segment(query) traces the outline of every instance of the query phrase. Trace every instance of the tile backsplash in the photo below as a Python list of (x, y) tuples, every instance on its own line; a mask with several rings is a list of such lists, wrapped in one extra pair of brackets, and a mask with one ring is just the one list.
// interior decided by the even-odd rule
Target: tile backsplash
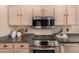
[(52, 29), (33, 29), (30, 27), (28, 27), (28, 33), (35, 33), (37, 35), (50, 35), (54, 33), (59, 31), (61, 27), (56, 27)]
[(68, 27), (69, 31), (69, 33), (79, 33), (79, 25), (73, 25), (75, 26), (70, 26)]
[[(23, 26), (25, 27), (21, 27), (28, 30), (27, 31), (26, 33), (33, 33), (37, 35), (50, 35), (57, 32), (62, 28), (65, 28), (62, 26), (56, 26), (55, 28), (49, 29), (33, 29), (32, 27), (28, 26), (27, 27)], [(17, 30), (19, 28), (17, 26), (13, 27), (15, 26), (11, 27), (10, 26), (11, 32), (13, 30)]]
[[(64, 26), (57, 26), (55, 28), (52, 29), (34, 29), (32, 27), (28, 26), (27, 27), (25, 26), (22, 28), (27, 29), (27, 32), (26, 33), (35, 33), (36, 35), (51, 35), (51, 34), (56, 33), (62, 28), (65, 29), (65, 27)], [(12, 30), (17, 30), (18, 29), (18, 26), (8, 26), (8, 25), (5, 25), (4, 24), (0, 26), (1, 27), (1, 30), (0, 30), (0, 37), (3, 36), (10, 34)], [(78, 26), (76, 25), (76, 26), (69, 26), (69, 27), (67, 27), (69, 29), (69, 32), (68, 33), (79, 33), (79, 25)], [(2, 27), (1, 26), (2, 26)]]
[[(57, 33), (62, 27), (64, 32), (65, 32), (65, 27), (63, 26), (56, 26), (55, 28), (51, 29), (33, 29), (33, 28), (29, 26), (25, 27), (25, 26), (22, 28), (27, 29), (27, 33), (35, 33), (37, 35), (50, 35), (54, 33)], [(70, 30), (66, 33), (79, 33), (79, 25), (74, 25), (76, 26), (70, 26), (66, 27)], [(17, 30), (17, 26), (15, 27), (10, 27), (10, 30)]]

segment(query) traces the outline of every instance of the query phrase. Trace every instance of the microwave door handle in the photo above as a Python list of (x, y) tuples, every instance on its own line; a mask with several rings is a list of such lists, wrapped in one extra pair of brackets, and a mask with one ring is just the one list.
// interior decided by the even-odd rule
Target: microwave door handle
[(48, 20), (48, 26), (50, 26), (50, 20)]
[(49, 27), (50, 25), (50, 19), (49, 21)]
[(48, 26), (50, 26), (50, 18), (48, 16)]

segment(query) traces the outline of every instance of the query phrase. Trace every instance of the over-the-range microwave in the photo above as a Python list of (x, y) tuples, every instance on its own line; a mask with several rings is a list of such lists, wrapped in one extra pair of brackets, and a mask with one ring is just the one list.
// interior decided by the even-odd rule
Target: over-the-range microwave
[(55, 21), (54, 17), (50, 16), (33, 16), (32, 19), (32, 27), (35, 28), (40, 28), (45, 29), (48, 28), (46, 29), (54, 28), (55, 22)]

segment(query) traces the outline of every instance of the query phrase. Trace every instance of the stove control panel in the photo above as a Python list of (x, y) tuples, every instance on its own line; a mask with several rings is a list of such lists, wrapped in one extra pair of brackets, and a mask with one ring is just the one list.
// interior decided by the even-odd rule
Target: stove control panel
[(38, 46), (36, 47), (41, 46), (58, 46), (58, 42), (57, 41), (49, 40), (33, 40), (32, 43), (33, 46)]

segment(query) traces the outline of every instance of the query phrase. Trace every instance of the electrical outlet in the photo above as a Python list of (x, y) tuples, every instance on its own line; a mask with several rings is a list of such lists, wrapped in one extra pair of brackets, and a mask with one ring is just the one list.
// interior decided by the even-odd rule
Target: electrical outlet
[(28, 31), (26, 27), (25, 32), (27, 32)]
[(69, 28), (67, 28), (66, 31), (69, 32)]

